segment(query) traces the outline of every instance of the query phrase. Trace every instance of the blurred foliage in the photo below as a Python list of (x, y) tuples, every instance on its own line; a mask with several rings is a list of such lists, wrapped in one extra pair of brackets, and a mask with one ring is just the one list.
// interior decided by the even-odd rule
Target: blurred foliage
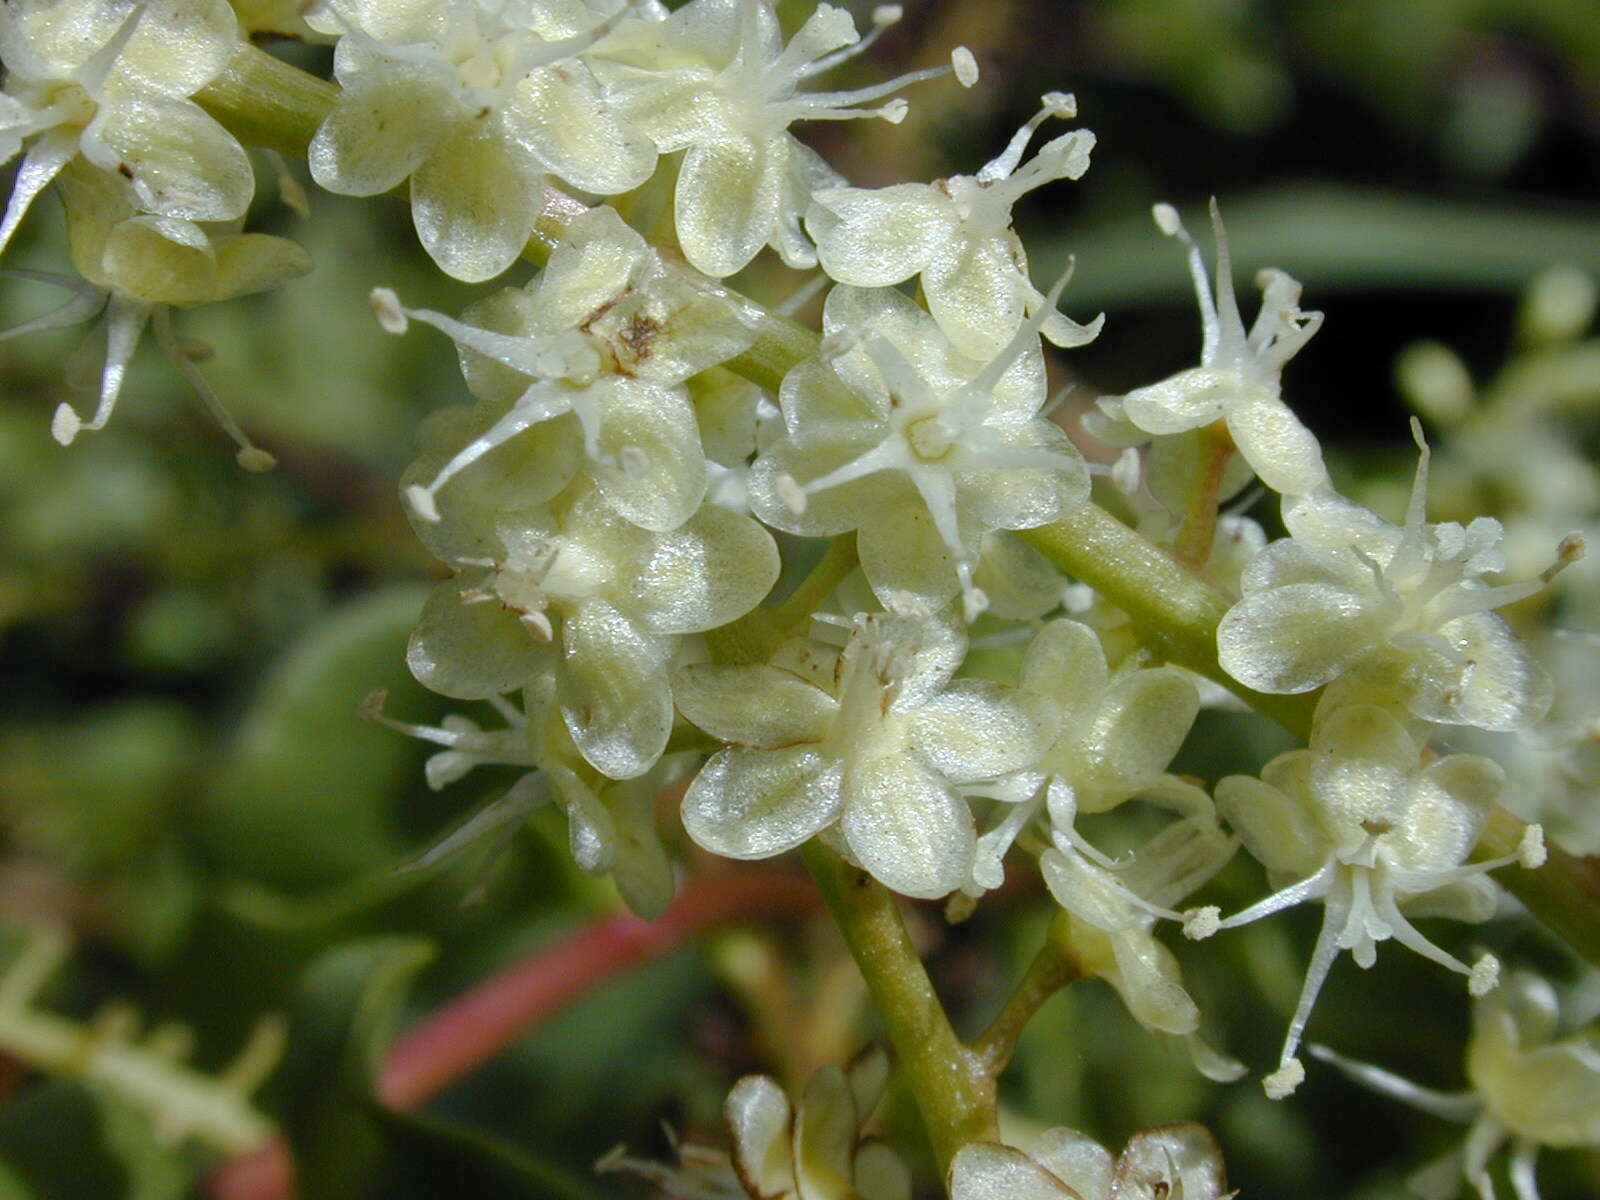
[[(569, 865), (560, 819), (543, 813), (488, 873), (472, 861), (394, 872), (509, 780), (480, 772), (436, 796), (422, 786), (423, 746), (356, 719), (362, 696), (384, 686), (397, 716), (436, 720), (441, 706), (405, 675), (404, 640), (437, 569), (409, 532), (393, 489), (423, 415), (466, 396), (443, 338), (379, 334), (365, 298), (374, 283), (452, 313), (475, 293), (430, 269), (399, 206), (315, 195), (309, 222), (264, 199), (254, 225), (301, 239), (318, 269), (278, 292), (180, 317), (184, 335), (216, 349), (202, 369), (282, 466), (270, 476), (245, 476), (166, 363), (141, 353), (113, 425), (64, 451), (50, 440), (48, 414), (81, 383), (71, 330), (0, 345), (0, 910), (11, 923), (70, 927), (82, 948), (47, 996), (58, 1010), (83, 1020), (113, 998), (193, 1029), (201, 1068), (220, 1067), (263, 1011), (291, 1016), (290, 1052), (262, 1100), (296, 1147), (306, 1200), (375, 1196), (612, 1197), (627, 1185), (592, 1180), (587, 1165), (618, 1139), (660, 1155), (659, 1119), (712, 1138), (721, 1095), (740, 1072), (773, 1069), (793, 1081), (871, 1032), (851, 967), (823, 928), (725, 938), (652, 964), (580, 1000), (416, 1116), (389, 1115), (372, 1099), (373, 1073), (391, 1032), (616, 901)], [(815, 140), (862, 184), (969, 171), (992, 154), (1046, 88), (1072, 88), (1099, 142), (1089, 176), (1032, 201), (1021, 216), (1038, 278), (1078, 256), (1067, 311), (1112, 314), (1099, 344), (1054, 365), (1086, 397), (1150, 380), (1191, 359), (1198, 337), (1181, 256), (1149, 223), (1149, 203), (1221, 197), (1241, 275), (1270, 263), (1291, 271), (1329, 322), (1289, 374), (1291, 393), (1339, 458), (1344, 482), (1406, 477), (1412, 455), (1392, 371), (1401, 348), (1426, 337), (1453, 348), (1484, 396), (1561, 394), (1540, 427), (1594, 447), (1600, 392), (1594, 344), (1572, 336), (1556, 350), (1511, 336), (1517, 294), (1540, 269), (1565, 263), (1600, 274), (1600, 26), (1592, 0), (1090, 0), (1050, 5), (929, 0), (884, 41), (882, 61), (922, 64), (965, 40), (984, 62), (984, 86), (951, 109), (921, 93), (905, 126), (813, 130)], [(1213, 1123), (1246, 1196), (1312, 1199), (1397, 1195), (1404, 1168), (1443, 1148), (1452, 1131), (1317, 1071), (1294, 1106), (1267, 1103), (1253, 1082), (1217, 1089), (1193, 1076), (1180, 1049), (1151, 1040), (1099, 984), (1053, 999), (1026, 1034), (1004, 1093), (1014, 1131), (1070, 1122), (1117, 1143), (1136, 1126), (1193, 1116)], [(194, 1193), (205, 1156), (165, 1142), (120, 1103), (0, 1060), (0, 1200), (162, 1200)], [(1386, 956), (1373, 974), (1337, 968), (1312, 1033), (1437, 1087), (1458, 1087), (1467, 1002), (1453, 978), (1409, 957)], [(1216, 1041), (1260, 1067), (1292, 1007), (1313, 931), (1300, 913), (1179, 955)], [(1047, 911), (1025, 888), (952, 929), (917, 923), (961, 1029), (980, 1028), (1037, 946)], [(1517, 515), (1516, 463), (1495, 477), (1473, 453), (1471, 423), (1445, 421), (1436, 516)], [(1222, 742), (1203, 724), (1182, 767), (1209, 778), (1258, 764), (1278, 735)], [(52, 270), (65, 262), (58, 217), (42, 204), (7, 261)], [(1547, 1200), (1600, 1194), (1600, 1166), (1553, 1154), (1540, 1171)], [(0, 275), (4, 325), (35, 315), (50, 300), (35, 282)], [(1561, 952), (1513, 920), (1481, 932), (1565, 972)], [(1200, 899), (1234, 909), (1261, 888), (1253, 868), (1237, 862)], [(769, 299), (800, 286), (793, 273), (758, 264), (741, 283)], [(884, 1119), (914, 1145), (914, 1117), (900, 1096)], [(1364, 494), (1391, 512), (1398, 497), (1373, 484)]]

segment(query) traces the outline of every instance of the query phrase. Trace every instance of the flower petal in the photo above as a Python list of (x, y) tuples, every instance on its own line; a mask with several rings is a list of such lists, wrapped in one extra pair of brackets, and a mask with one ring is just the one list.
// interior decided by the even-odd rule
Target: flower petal
[(620, 516), (644, 529), (665, 532), (681, 527), (698, 509), (706, 491), (707, 471), (696, 419), (686, 389), (610, 375), (590, 385), (590, 395), (596, 398), (600, 414), (596, 457), (589, 467), (604, 496)]
[(1081, 1196), (1027, 1155), (1011, 1147), (989, 1142), (969, 1142), (958, 1151), (951, 1163), (948, 1188), (951, 1200), (1083, 1200)]
[(770, 749), (820, 741), (825, 736), (839, 706), (830, 695), (792, 673), (766, 664), (728, 664), (698, 663), (682, 667), (674, 677), (674, 697), (680, 712), (693, 724), (726, 743)]
[(483, 575), (464, 575), (439, 585), (430, 595), (407, 647), (407, 663), (414, 677), (431, 690), (456, 699), (483, 699), (517, 690), (554, 661), (549, 648), (537, 642), (513, 615), (496, 602), (463, 603), (462, 593), (482, 586)]
[(543, 176), (516, 147), (493, 135), (445, 139), (411, 176), (412, 215), (416, 230), (427, 252), (446, 273), (465, 282), (481, 282), (500, 274), (516, 261), (528, 239), (542, 200)]
[(830, 278), (847, 285), (870, 288), (895, 285), (920, 271), (958, 222), (945, 212), (929, 185), (910, 183), (879, 189), (839, 188), (816, 192), (805, 218), (807, 230), (815, 241), (821, 265)]
[(762, 859), (793, 849), (836, 820), (840, 810), (840, 768), (837, 761), (805, 745), (772, 750), (736, 747), (716, 753), (699, 772), (684, 797), (681, 810), (685, 829), (697, 845), (716, 854), (737, 859)]
[(787, 162), (787, 133), (773, 138), (725, 138), (692, 146), (685, 155), (676, 187), (676, 229), (685, 255), (695, 268), (720, 279), (745, 267), (772, 235), (777, 218), (783, 177)]
[(416, 63), (396, 64), (359, 75), (343, 90), (313, 136), (306, 154), (311, 173), (317, 184), (336, 193), (359, 196), (379, 195), (396, 187), (425, 161), (455, 122), (458, 108), (449, 79), (440, 71)]
[(778, 578), (779, 558), (772, 535), (750, 518), (715, 505), (705, 504), (681, 528), (651, 537), (647, 551), (633, 563), (632, 600), (641, 619), (658, 631), (669, 633), (701, 632), (729, 623), (756, 607)]
[(236, 139), (194, 102), (139, 93), (114, 96), (104, 103), (82, 136), (84, 155), (97, 166), (126, 176), (141, 204), (152, 213), (198, 221), (227, 221), (242, 217), (254, 192), (254, 175), (243, 148)]
[(927, 900), (942, 897), (962, 886), (970, 876), (976, 841), (973, 819), (966, 801), (939, 776), (900, 755), (882, 755), (860, 762), (848, 762), (844, 777), (845, 808), (840, 829), (851, 851), (864, 869), (893, 891)]
[(1031, 711), (1019, 693), (987, 680), (959, 679), (915, 710), (911, 717), (915, 744), (927, 760), (947, 779), (959, 783), (988, 778), (1030, 767), (1050, 742), (1042, 712)]
[(1320, 446), (1315, 436), (1280, 399), (1259, 393), (1231, 406), (1227, 418), (1228, 428), (1241, 454), (1268, 487), (1284, 495), (1304, 494), (1318, 488), (1328, 480)]
[(502, 113), (508, 133), (524, 146), (544, 168), (578, 189), (598, 195), (613, 195), (632, 190), (649, 178), (656, 164), (656, 146), (604, 102), (594, 78), (580, 61), (569, 61), (532, 72), (518, 84)]
[(792, 1112), (787, 1098), (776, 1082), (768, 1076), (750, 1075), (740, 1079), (730, 1091), (724, 1104), (724, 1117), (730, 1133), (732, 1164), (747, 1192), (756, 1196), (782, 1196), (791, 1189), (794, 1173), (791, 1136)]
[(595, 768), (613, 779), (629, 779), (647, 771), (663, 753), (671, 728), (673, 715), (669, 671), (672, 640), (646, 629), (602, 599), (591, 597), (564, 621), (561, 631), (563, 655), (557, 690), (565, 723), (581, 753)]
[(1294, 694), (1314, 690), (1353, 666), (1377, 644), (1383, 628), (1363, 595), (1325, 584), (1301, 583), (1248, 594), (1224, 615), (1217, 632), (1219, 662), (1234, 679), (1261, 692)]

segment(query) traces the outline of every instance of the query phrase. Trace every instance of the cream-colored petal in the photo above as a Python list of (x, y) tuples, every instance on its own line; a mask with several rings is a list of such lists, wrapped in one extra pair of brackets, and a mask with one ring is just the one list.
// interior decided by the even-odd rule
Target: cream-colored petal
[(1256, 394), (1230, 407), (1227, 416), (1228, 428), (1241, 454), (1268, 487), (1284, 495), (1304, 494), (1320, 487), (1328, 481), (1320, 446), (1315, 436), (1282, 401), (1265, 394)]
[(1161, 382), (1131, 391), (1122, 398), (1123, 411), (1128, 420), (1144, 431), (1157, 435), (1179, 433), (1204, 425), (1223, 416), (1229, 403), (1238, 392), (1240, 381), (1233, 373), (1200, 366), (1182, 371)]
[(1224, 1200), (1228, 1192), (1221, 1150), (1215, 1139), (1205, 1127), (1192, 1122), (1181, 1122), (1133, 1133), (1118, 1160), (1111, 1195), (1138, 1199), (1181, 1196), (1185, 1200)]
[(1455, 662), (1471, 664), (1466, 670), (1421, 671), (1416, 692), (1410, 701), (1411, 712), (1424, 719), (1449, 724), (1463, 724), (1494, 731), (1510, 731), (1528, 728), (1546, 716), (1555, 695), (1549, 674), (1534, 660), (1528, 648), (1500, 616), (1480, 611), (1440, 625), (1438, 635), (1449, 642)]
[(137, 81), (137, 86), (177, 97), (188, 96), (208, 84), (223, 70), (239, 43), (240, 31), (233, 10), (225, 0), (152, 0), (116, 61), (114, 72), (117, 81)]
[(656, 146), (605, 102), (588, 68), (576, 60), (534, 71), (517, 86), (503, 111), (506, 130), (550, 172), (578, 189), (598, 195), (614, 195), (631, 190), (649, 178), (656, 164)]
[(519, 689), (542, 670), (554, 664), (550, 649), (536, 641), (513, 615), (496, 602), (464, 603), (461, 594), (482, 586), (482, 577), (462, 576), (439, 585), (429, 597), (407, 647), (407, 665), (418, 681), (432, 690), (456, 699), (483, 699)]
[(1115, 789), (1135, 786), (1163, 773), (1187, 737), (1200, 708), (1199, 694), (1189, 677), (1174, 667), (1136, 670), (1117, 678), (1079, 740), (1075, 758), (1089, 773), (1085, 783), (1097, 788)]
[(562, 623), (561, 636), (563, 653), (558, 692), (563, 718), (580, 752), (595, 768), (613, 779), (629, 779), (652, 767), (665, 749), (673, 718), (669, 670), (672, 641), (644, 627), (599, 598), (590, 598)]
[(1477, 842), (1482, 826), (1507, 783), (1505, 771), (1492, 760), (1478, 755), (1452, 754), (1428, 764), (1416, 776), (1403, 817), (1388, 840), (1400, 847), (1405, 866), (1420, 869), (1436, 868), (1446, 870), (1464, 862)]
[(1220, 781), (1215, 788), (1217, 811), (1239, 836), (1250, 854), (1276, 875), (1298, 879), (1309, 877), (1324, 863), (1330, 851), (1328, 840), (1308, 808), (1304, 797), (1289, 794), (1267, 783), (1245, 776), (1229, 776)]
[(1258, 690), (1273, 693), (1299, 693), (1313, 690), (1355, 665), (1377, 645), (1384, 629), (1365, 596), (1326, 584), (1306, 583), (1273, 588), (1246, 596), (1225, 614), (1216, 633), (1220, 665), (1236, 680)]
[(729, 1130), (733, 1165), (747, 1192), (758, 1197), (783, 1197), (792, 1189), (794, 1176), (791, 1134), (792, 1112), (787, 1098), (774, 1080), (767, 1076), (753, 1075), (741, 1078), (730, 1091), (724, 1104), (724, 1117)]
[(444, 139), (411, 175), (412, 217), (422, 245), (443, 271), (465, 282), (481, 282), (500, 274), (518, 258), (530, 234), (542, 202), (543, 176), (518, 150), (499, 137), (484, 135)]
[(589, 467), (604, 496), (621, 516), (644, 529), (661, 532), (677, 529), (696, 512), (706, 492), (707, 472), (696, 420), (686, 389), (610, 375), (590, 386), (590, 394), (597, 399), (600, 417), (595, 458)]
[(674, 698), (682, 715), (696, 726), (720, 740), (733, 744), (770, 749), (819, 741), (826, 735), (838, 707), (832, 696), (790, 672), (763, 664), (724, 664), (700, 663), (684, 666), (674, 676)]
[(952, 782), (960, 783), (995, 777), (1032, 766), (1051, 740), (1042, 705), (1030, 707), (1019, 693), (987, 680), (959, 679), (916, 709), (911, 716), (914, 743), (932, 766)]
[(909, 1170), (901, 1158), (888, 1143), (874, 1139), (866, 1139), (857, 1146), (853, 1159), (852, 1178), (855, 1191), (861, 1200), (913, 1200), (913, 1181)]
[(630, 583), (633, 608), (650, 627), (665, 633), (701, 632), (729, 623), (753, 609), (767, 594), (778, 577), (779, 559), (772, 535), (750, 518), (713, 504), (705, 504), (681, 528), (649, 538), (648, 550), (633, 563)]
[(1310, 783), (1317, 802), (1337, 829), (1356, 833), (1385, 830), (1398, 826), (1405, 818), (1410, 798), (1412, 776), (1420, 767), (1419, 750), (1407, 729), (1386, 710), (1366, 704), (1339, 708), (1318, 721), (1311, 743)]
[(771, 750), (734, 747), (717, 753), (700, 771), (684, 796), (681, 813), (685, 829), (697, 845), (716, 854), (737, 859), (763, 859), (791, 850), (837, 820), (841, 806), (839, 763), (806, 745)]
[(198, 221), (228, 221), (243, 216), (254, 191), (254, 176), (243, 148), (233, 136), (193, 102), (135, 91), (110, 95), (83, 134), (82, 153), (97, 166), (127, 178), (142, 206), (152, 213)]
[(853, 1152), (857, 1135), (858, 1120), (852, 1094), (843, 1071), (836, 1065), (828, 1064), (816, 1071), (807, 1083), (796, 1111), (793, 1134), (795, 1179), (799, 1200), (853, 1200)]
[(396, 187), (428, 158), (442, 139), (462, 122), (451, 81), (442, 71), (422, 64), (400, 64), (359, 77), (341, 92), (311, 140), (306, 156), (313, 177), (320, 186), (341, 194), (361, 196), (379, 195)]
[(289, 239), (262, 234), (248, 233), (220, 239), (216, 245), (218, 280), (213, 300), (221, 300), (273, 289), (290, 280), (309, 273), (313, 266), (310, 255), (299, 245)]
[(1101, 1197), (1083, 1198), (1030, 1157), (1011, 1147), (989, 1142), (971, 1142), (960, 1148), (951, 1163), (948, 1188), (951, 1200), (1105, 1200)]
[(1058, 1127), (1043, 1132), (1030, 1148), (1030, 1156), (1086, 1200), (1108, 1200), (1112, 1195), (1111, 1189), (1114, 1165), (1111, 1154), (1087, 1135), (1067, 1127)]
[(1014, 235), (1007, 233), (992, 238), (974, 237), (962, 230), (949, 232), (923, 272), (922, 283), (930, 312), (957, 350), (978, 361), (987, 361), (1004, 347), (1022, 323), (1029, 287), (1012, 255)]
[(1061, 713), (1058, 728), (1071, 738), (1091, 711), (1097, 706), (1109, 679), (1109, 671), (1099, 637), (1089, 626), (1070, 619), (1059, 619), (1049, 623), (1035, 635), (1027, 650), (1019, 684), (1025, 690), (1049, 699)]
[(842, 284), (871, 288), (894, 285), (921, 271), (958, 222), (927, 185), (911, 183), (873, 190), (846, 188), (817, 192), (805, 218), (807, 230), (815, 242), (820, 261), (828, 276)]
[(100, 271), (122, 291), (151, 303), (186, 305), (208, 302), (217, 296), (219, 271), (214, 248), (202, 228), (191, 222), (168, 217), (140, 216), (121, 221), (109, 230), (101, 252)]
[(718, 278), (736, 273), (749, 262), (774, 233), (788, 151), (787, 134), (774, 138), (729, 137), (691, 147), (685, 154), (676, 186), (676, 229), (684, 254), (695, 268)]
[(892, 890), (916, 898), (939, 898), (961, 887), (970, 876), (976, 838), (972, 816), (966, 802), (951, 786), (934, 773), (901, 755), (885, 755), (847, 763), (844, 778), (845, 810), (839, 827), (850, 849), (863, 868)]

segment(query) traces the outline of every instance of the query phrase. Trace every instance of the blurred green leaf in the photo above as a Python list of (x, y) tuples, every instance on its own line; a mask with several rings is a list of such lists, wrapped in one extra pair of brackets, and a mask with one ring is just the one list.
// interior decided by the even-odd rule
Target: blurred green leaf
[(385, 1139), (373, 1097), (375, 1076), (414, 977), (434, 958), (431, 944), (419, 939), (387, 937), (346, 944), (325, 954), (304, 973), (292, 1001), (290, 1046), (281, 1073), (284, 1100), (284, 1123), (293, 1149), (302, 1200), (353, 1200), (378, 1194), (377, 1168), (384, 1158)]
[(496, 1138), (425, 1113), (383, 1112), (380, 1120), (390, 1150), (379, 1191), (386, 1200), (432, 1200), (441, 1195), (488, 1200), (604, 1200), (616, 1194), (591, 1177), (554, 1166)]
[(315, 888), (395, 864), (405, 848), (393, 821), (393, 799), (409, 782), (418, 752), (406, 738), (358, 719), (359, 702), (374, 688), (416, 689), (404, 667), (404, 647), (426, 592), (420, 587), (393, 585), (329, 614), (304, 634), (279, 663), (252, 706), (199, 815), (206, 846), (232, 870), (289, 892)]
[[(1276, 266), (1304, 282), (1313, 301), (1318, 293), (1359, 289), (1438, 290), (1463, 288), (1504, 291), (1520, 288), (1543, 267), (1570, 263), (1600, 274), (1600, 212), (1456, 201), (1307, 182), (1221, 200), (1235, 268), (1247, 280), (1259, 267)], [(1188, 303), (1191, 290), (1182, 249), (1159, 233), (1146, 211), (1034, 241), (1029, 248), (1036, 278), (1051, 279), (1074, 253), (1078, 267), (1065, 296), (1071, 312), (1084, 312), (1153, 303)], [(1208, 225), (1197, 204), (1183, 205), (1184, 218), (1199, 237)]]

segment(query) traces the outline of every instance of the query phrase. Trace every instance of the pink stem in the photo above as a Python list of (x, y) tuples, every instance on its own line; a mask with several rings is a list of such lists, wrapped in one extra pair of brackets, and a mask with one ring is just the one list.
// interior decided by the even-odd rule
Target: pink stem
[[(660, 918), (650, 922), (627, 913), (599, 919), (518, 961), (419, 1022), (392, 1045), (378, 1076), (377, 1091), (382, 1103), (398, 1111), (420, 1106), (454, 1082), (473, 1072), (526, 1032), (593, 988), (710, 930), (751, 918), (807, 913), (819, 907), (818, 893), (805, 877), (780, 871), (737, 870), (716, 873), (690, 881)], [(294, 1194), (293, 1163), (287, 1145), (280, 1140), (220, 1165), (205, 1182), (213, 1200), (284, 1200)]]

